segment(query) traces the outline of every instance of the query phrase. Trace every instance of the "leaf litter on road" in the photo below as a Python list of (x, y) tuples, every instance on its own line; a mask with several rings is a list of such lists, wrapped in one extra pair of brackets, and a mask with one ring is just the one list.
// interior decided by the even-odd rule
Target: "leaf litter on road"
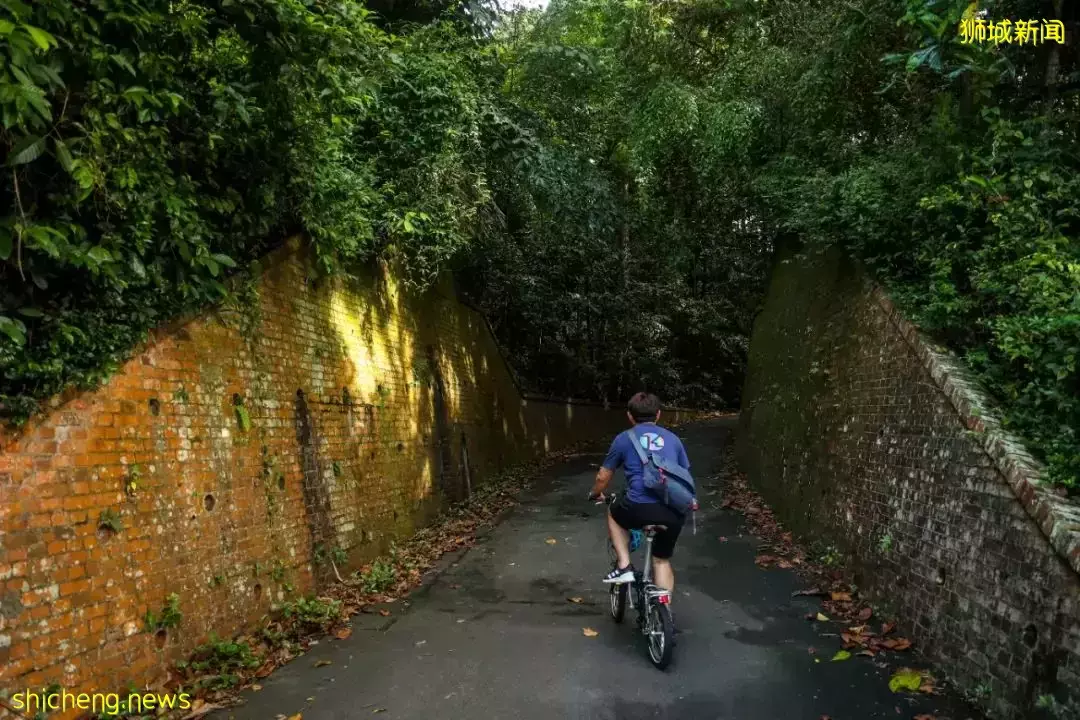
[[(579, 444), (513, 469), (486, 483), (467, 500), (448, 507), (434, 522), (394, 548), (390, 556), (381, 558), (342, 578), (313, 600), (328, 610), (324, 622), (307, 623), (297, 616), (274, 615), (269, 618), (259, 632), (235, 638), (233, 642), (246, 645), (258, 661), (255, 667), (234, 672), (237, 682), (229, 689), (212, 689), (218, 668), (196, 671), (193, 663), (173, 668), (167, 689), (200, 687), (185, 718), (196, 718), (213, 710), (238, 704), (240, 691), (254, 687), (256, 681), (268, 676), (277, 668), (302, 655), (324, 635), (329, 634), (344, 641), (352, 632), (345, 622), (356, 613), (391, 615), (390, 610), (376, 606), (396, 602), (421, 583), (424, 575), (447, 553), (466, 550), (474, 545), (478, 533), (495, 525), (517, 502), (517, 498), (533, 477), (552, 465), (577, 452), (588, 443)], [(381, 563), (379, 570), (391, 579), (377, 587), (365, 580), (376, 568), (376, 562)], [(449, 589), (459, 589), (462, 585), (452, 582)], [(297, 714), (287, 720), (302, 720), (301, 715)]]
[(784, 530), (774, 513), (761, 496), (750, 488), (745, 476), (732, 467), (733, 462), (729, 456), (726, 477), (725, 497), (721, 505), (741, 512), (745, 522), (760, 542), (758, 553), (754, 559), (756, 565), (763, 568), (795, 569), (812, 580), (808, 588), (794, 591), (791, 597), (818, 596), (823, 598), (820, 611), (807, 614), (807, 619), (822, 622), (837, 621), (864, 626), (845, 634), (843, 648), (850, 651), (858, 648), (858, 655), (873, 657), (884, 651), (900, 652), (912, 648), (912, 642), (905, 638), (885, 638), (895, 630), (895, 622), (891, 621), (882, 624), (880, 633), (876, 633), (866, 624), (874, 615), (874, 609), (860, 599), (856, 588), (843, 580), (842, 570), (835, 568), (827, 568), (809, 559), (807, 553), (795, 543), (791, 532)]
[(597, 631), (589, 627), (585, 627), (582, 632), (584, 636), (589, 637), (595, 637), (599, 635)]

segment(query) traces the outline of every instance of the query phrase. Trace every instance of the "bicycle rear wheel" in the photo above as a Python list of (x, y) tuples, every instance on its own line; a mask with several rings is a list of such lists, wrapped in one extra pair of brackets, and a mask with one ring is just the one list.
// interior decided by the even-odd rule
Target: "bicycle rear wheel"
[(663, 670), (669, 665), (673, 657), (674, 641), (674, 628), (669, 608), (665, 605), (655, 600), (650, 600), (648, 607), (646, 639), (648, 643), (648, 649), (650, 660), (657, 669)]

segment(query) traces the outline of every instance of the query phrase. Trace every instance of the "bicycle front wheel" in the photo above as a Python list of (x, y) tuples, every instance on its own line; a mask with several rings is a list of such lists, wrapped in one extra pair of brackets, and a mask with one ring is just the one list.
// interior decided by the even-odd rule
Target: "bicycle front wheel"
[(674, 629), (669, 607), (655, 600), (649, 601), (647, 620), (647, 637), (650, 660), (657, 669), (664, 670), (670, 663), (672, 659), (674, 646)]
[(610, 585), (609, 593), (610, 597), (610, 609), (611, 615), (616, 623), (621, 623), (624, 618), (627, 604), (628, 592), (628, 585), (624, 583)]

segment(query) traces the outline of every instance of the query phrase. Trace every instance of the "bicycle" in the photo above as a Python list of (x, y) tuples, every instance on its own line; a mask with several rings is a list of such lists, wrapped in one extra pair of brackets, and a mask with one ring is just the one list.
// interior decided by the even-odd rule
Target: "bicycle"
[[(642, 528), (645, 557), (642, 570), (634, 573), (635, 579), (632, 583), (612, 584), (609, 590), (611, 616), (617, 624), (623, 621), (628, 604), (637, 611), (637, 628), (646, 639), (649, 659), (656, 668), (663, 671), (672, 661), (674, 646), (674, 628), (670, 610), (671, 592), (655, 585), (652, 578), (652, 547), (656, 533), (667, 528), (661, 525), (648, 525)], [(617, 564), (614, 548), (609, 537), (608, 548), (613, 565)], [(615, 493), (600, 501), (611, 505), (615, 500)]]

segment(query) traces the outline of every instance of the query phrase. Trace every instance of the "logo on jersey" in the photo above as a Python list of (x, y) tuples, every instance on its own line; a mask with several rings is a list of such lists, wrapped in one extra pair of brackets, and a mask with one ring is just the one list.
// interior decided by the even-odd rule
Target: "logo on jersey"
[(646, 450), (652, 452), (657, 452), (663, 449), (665, 445), (664, 439), (660, 434), (649, 432), (642, 434), (639, 438), (639, 444)]

